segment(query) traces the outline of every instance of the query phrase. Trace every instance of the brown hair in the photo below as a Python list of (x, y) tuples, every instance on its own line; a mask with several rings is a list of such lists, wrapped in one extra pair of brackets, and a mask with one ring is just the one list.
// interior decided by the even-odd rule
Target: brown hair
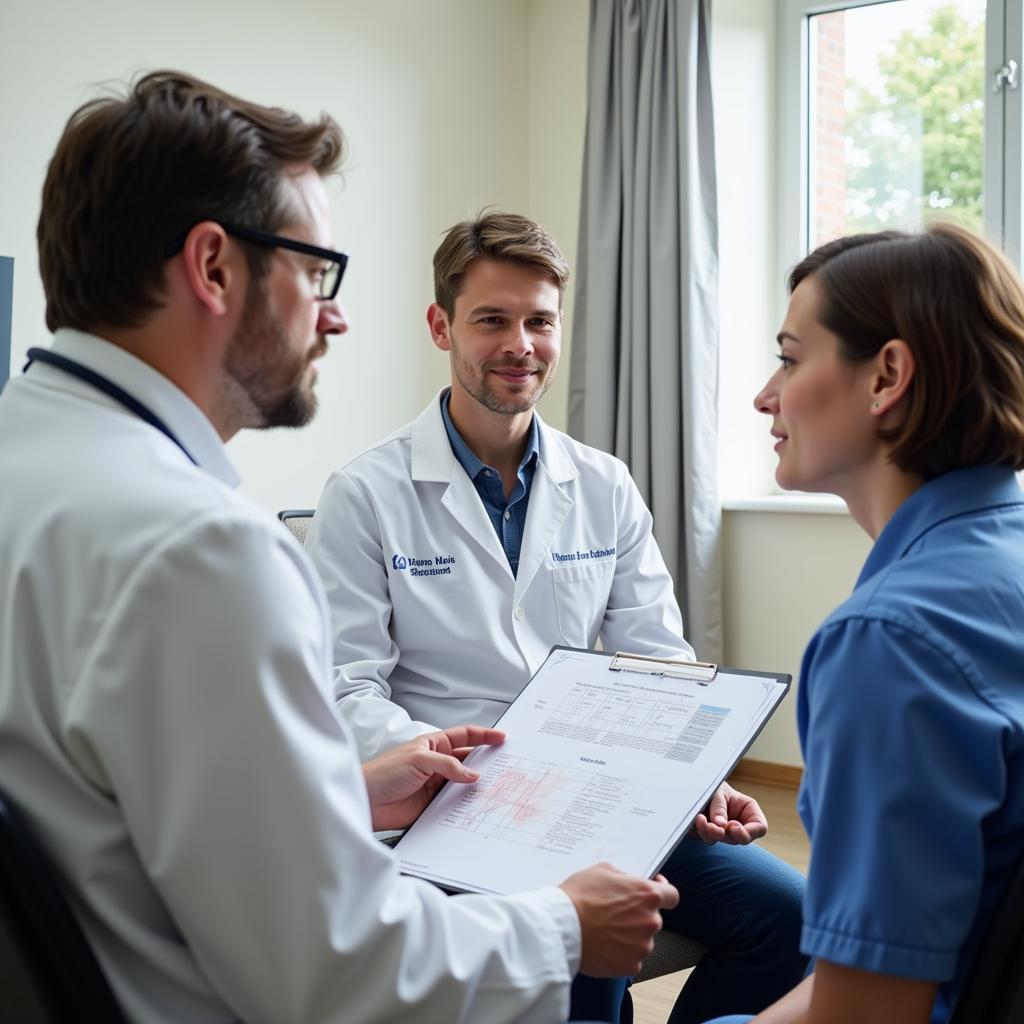
[(907, 412), (902, 424), (878, 433), (881, 439), (892, 444), (891, 461), (901, 469), (928, 478), (971, 465), (1005, 464), (1024, 469), (1024, 289), (1015, 270), (1001, 253), (974, 233), (953, 224), (935, 223), (916, 235), (892, 231), (843, 237), (815, 249), (790, 272), (789, 292), (813, 274), (823, 295), (817, 319), (838, 337), (842, 356), (853, 363), (869, 360), (891, 339), (903, 339), (914, 354), (916, 369), (907, 397)]
[[(166, 245), (199, 221), (210, 219), (274, 233), (294, 216), (280, 190), (281, 174), (288, 163), (311, 165), (322, 175), (338, 168), (344, 141), (338, 124), (326, 114), (308, 123), (294, 113), (245, 101), (181, 72), (157, 70), (138, 79), (125, 96), (104, 97), (87, 103), (71, 114), (46, 174), (37, 233), (41, 274), (47, 301), (46, 322), (51, 331), (64, 326), (84, 329), (138, 326), (162, 300)], [(267, 256), (246, 247), (254, 274), (266, 272)]]
[(568, 263), (551, 236), (536, 223), (522, 216), (510, 213), (482, 211), (475, 220), (457, 223), (447, 231), (433, 258), (435, 300), (451, 318), (454, 314), (455, 300), (461, 289), (462, 278), (471, 263), (478, 258), (487, 258), (534, 268), (546, 274), (558, 286), (560, 307), (569, 277)]

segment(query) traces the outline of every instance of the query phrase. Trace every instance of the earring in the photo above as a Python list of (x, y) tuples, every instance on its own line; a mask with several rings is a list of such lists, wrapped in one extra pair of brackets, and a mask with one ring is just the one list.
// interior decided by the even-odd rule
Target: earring
[(873, 403), (872, 408), (874, 409), (878, 409), (879, 407), (879, 401), (878, 403), (877, 401)]

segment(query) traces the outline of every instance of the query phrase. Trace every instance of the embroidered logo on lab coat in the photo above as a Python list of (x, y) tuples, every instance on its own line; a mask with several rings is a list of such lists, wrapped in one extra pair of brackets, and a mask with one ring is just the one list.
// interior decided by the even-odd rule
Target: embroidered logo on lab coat
[(455, 556), (440, 554), (426, 558), (402, 555), (395, 553), (392, 557), (392, 568), (397, 571), (403, 571), (408, 570), (410, 576), (421, 577), (451, 575), (456, 561)]
[(551, 552), (553, 561), (557, 563), (599, 560), (614, 557), (616, 553), (615, 546), (608, 548), (589, 548), (585, 550), (578, 550), (571, 552)]

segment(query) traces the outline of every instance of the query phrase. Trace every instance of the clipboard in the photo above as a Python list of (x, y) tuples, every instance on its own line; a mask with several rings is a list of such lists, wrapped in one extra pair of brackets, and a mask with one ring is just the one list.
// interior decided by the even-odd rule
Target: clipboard
[(718, 671), (718, 665), (713, 663), (661, 658), (644, 655), (619, 652), (613, 655), (609, 670), (616, 671), (630, 671), (692, 680), (705, 685), (714, 680)]
[(557, 646), (494, 725), (508, 733), (504, 745), (474, 749), (465, 762), (482, 774), (471, 786), (447, 783), (394, 847), (401, 872), (431, 881), (451, 892), (514, 893), (554, 884), (602, 859), (634, 874), (655, 875), (686, 838), (696, 816), (746, 752), (790, 690), (789, 674), (734, 669), (721, 666)]

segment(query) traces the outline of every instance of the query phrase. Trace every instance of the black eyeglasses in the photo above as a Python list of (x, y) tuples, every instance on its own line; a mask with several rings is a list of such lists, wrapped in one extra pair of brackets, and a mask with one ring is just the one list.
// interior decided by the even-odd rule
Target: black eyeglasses
[[(318, 279), (318, 300), (332, 300), (337, 295), (349, 257), (343, 253), (330, 250), (289, 238), (218, 221), (223, 230), (230, 235), (261, 246), (285, 249), (326, 261), (328, 265), (323, 269)], [(183, 249), (187, 231), (170, 242), (165, 248), (165, 258), (169, 259)]]

